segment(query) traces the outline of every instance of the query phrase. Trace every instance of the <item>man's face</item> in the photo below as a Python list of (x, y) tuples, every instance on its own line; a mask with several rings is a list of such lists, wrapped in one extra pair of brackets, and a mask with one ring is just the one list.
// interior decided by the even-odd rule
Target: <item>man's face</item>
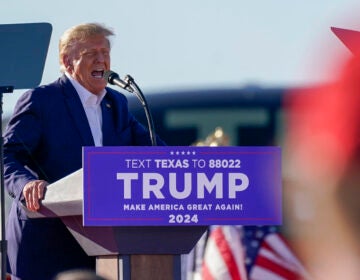
[(103, 74), (105, 70), (110, 70), (110, 48), (108, 40), (103, 35), (99, 35), (88, 38), (86, 41), (77, 43), (69, 54), (63, 58), (68, 73), (83, 86), (93, 94), (99, 94), (105, 87), (107, 83), (103, 78)]

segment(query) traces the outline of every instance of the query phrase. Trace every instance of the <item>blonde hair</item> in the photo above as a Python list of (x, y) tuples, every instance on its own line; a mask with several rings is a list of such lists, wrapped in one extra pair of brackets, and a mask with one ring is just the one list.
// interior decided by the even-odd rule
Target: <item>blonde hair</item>
[(77, 25), (70, 28), (64, 32), (59, 41), (59, 53), (60, 71), (65, 73), (65, 66), (63, 63), (63, 57), (71, 52), (72, 48), (79, 42), (84, 42), (89, 38), (97, 35), (101, 35), (108, 39), (110, 45), (109, 37), (114, 35), (114, 32), (110, 29), (101, 24), (95, 23), (87, 23), (83, 24)]

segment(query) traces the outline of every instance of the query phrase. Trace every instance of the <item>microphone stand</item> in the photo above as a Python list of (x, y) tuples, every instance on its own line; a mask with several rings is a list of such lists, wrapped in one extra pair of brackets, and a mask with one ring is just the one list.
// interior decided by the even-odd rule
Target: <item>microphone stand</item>
[(124, 79), (130, 89), (125, 89), (127, 90), (134, 93), (137, 97), (141, 103), (144, 109), (147, 120), (152, 146), (157, 146), (156, 137), (153, 120), (146, 100), (141, 90), (138, 86), (134, 80), (130, 75), (126, 75)]
[(2, 124), (3, 102), (3, 93), (13, 93), (13, 86), (0, 86), (0, 130), (1, 134), (0, 141), (0, 173), (1, 177), (0, 186), (0, 202), (1, 236), (0, 244), (1, 254), (1, 280), (6, 280), (7, 260), (7, 241), (5, 237), (5, 199), (4, 168), (4, 163), (3, 158), (4, 154), (3, 149), (3, 142), (2, 130), (3, 132)]

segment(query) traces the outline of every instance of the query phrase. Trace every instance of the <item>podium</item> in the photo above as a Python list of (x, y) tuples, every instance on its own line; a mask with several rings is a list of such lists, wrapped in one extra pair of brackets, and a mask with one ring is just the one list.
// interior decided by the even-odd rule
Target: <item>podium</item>
[(38, 212), (28, 212), (29, 218), (59, 217), (64, 223), (77, 241), (87, 254), (91, 256), (96, 256), (96, 270), (99, 275), (105, 277), (109, 280), (161, 279), (172, 280), (181, 280), (181, 270), (180, 255), (189, 253), (206, 230), (207, 226), (88, 226), (84, 227), (82, 222), (83, 200), (83, 170), (81, 169), (48, 186), (45, 195), (42, 206)]

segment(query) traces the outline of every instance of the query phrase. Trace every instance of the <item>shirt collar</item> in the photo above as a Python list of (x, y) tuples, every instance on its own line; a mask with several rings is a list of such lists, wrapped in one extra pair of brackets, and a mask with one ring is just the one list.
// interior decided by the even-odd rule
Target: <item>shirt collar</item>
[(105, 89), (102, 90), (98, 96), (94, 94), (89, 91), (84, 87), (67, 72), (65, 72), (66, 77), (68, 78), (74, 87), (78, 94), (80, 98), (83, 105), (84, 106), (86, 106), (99, 105), (104, 97), (106, 93)]

